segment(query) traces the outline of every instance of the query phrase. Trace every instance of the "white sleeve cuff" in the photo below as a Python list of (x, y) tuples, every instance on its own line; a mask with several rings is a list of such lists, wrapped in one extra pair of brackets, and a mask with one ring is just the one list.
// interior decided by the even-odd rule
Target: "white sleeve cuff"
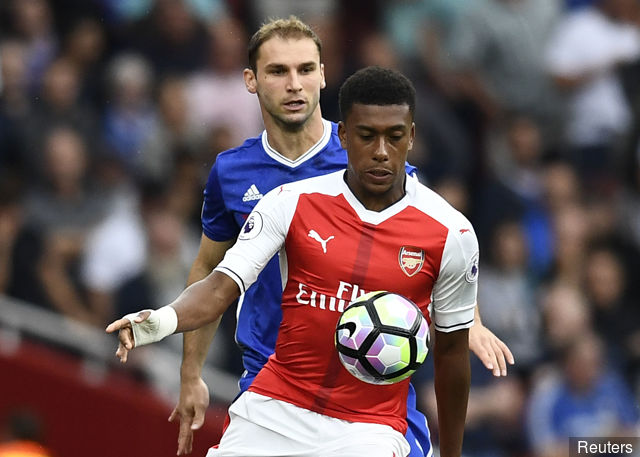
[(444, 332), (450, 332), (466, 328), (470, 328), (473, 325), (474, 321), (476, 302), (475, 301), (470, 304), (454, 310), (438, 310), (434, 308), (434, 323), (437, 330)]

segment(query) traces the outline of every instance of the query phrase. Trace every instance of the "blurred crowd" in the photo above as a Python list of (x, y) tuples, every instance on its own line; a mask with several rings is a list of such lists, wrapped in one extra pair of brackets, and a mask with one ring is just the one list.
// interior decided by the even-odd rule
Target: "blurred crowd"
[[(566, 456), (568, 436), (635, 436), (639, 435), (640, 368), (640, 228), (640, 0), (3, 0), (0, 4), (0, 292), (98, 327), (125, 313), (169, 303), (182, 289), (199, 244), (202, 188), (216, 154), (260, 133), (263, 127), (257, 100), (245, 90), (242, 75), (248, 38), (266, 18), (296, 14), (315, 28), (322, 40), (327, 86), (320, 99), (324, 118), (339, 121), (337, 95), (341, 82), (356, 69), (373, 64), (401, 69), (417, 88), (417, 140), (409, 161), (419, 168), (420, 177), (469, 217), (476, 229), (482, 252), (478, 302), (483, 320), (514, 352), (516, 363), (506, 378), (494, 378), (474, 359), (465, 451), (470, 457)], [(239, 354), (233, 350), (233, 316), (225, 317), (216, 364), (239, 374)], [(415, 377), (423, 409), (436, 421), (428, 366)]]

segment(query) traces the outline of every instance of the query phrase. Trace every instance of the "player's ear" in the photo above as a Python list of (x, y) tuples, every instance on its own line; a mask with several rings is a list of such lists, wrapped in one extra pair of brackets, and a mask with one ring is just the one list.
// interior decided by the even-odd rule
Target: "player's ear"
[(409, 140), (408, 147), (408, 151), (411, 151), (413, 147), (415, 138), (415, 131), (416, 131), (415, 127), (415, 123), (412, 122)]
[(245, 68), (243, 71), (243, 76), (246, 88), (249, 93), (253, 94), (257, 94), (257, 81), (256, 76), (253, 70), (249, 68)]
[(338, 122), (338, 135), (343, 149), (347, 150), (347, 142), (346, 127), (343, 121)]
[(326, 84), (324, 72), (324, 64), (321, 63), (320, 66), (321, 82), (321, 86), (320, 84), (321, 89), (324, 89), (326, 86)]

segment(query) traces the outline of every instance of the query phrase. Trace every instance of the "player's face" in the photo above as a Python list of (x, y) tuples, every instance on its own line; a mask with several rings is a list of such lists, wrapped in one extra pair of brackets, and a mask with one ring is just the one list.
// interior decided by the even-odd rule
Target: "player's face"
[(347, 182), (357, 198), (370, 210), (379, 211), (401, 199), (404, 194), (405, 166), (408, 152), (412, 147), (415, 134), (415, 125), (408, 105), (390, 105), (386, 106), (354, 104), (346, 120), (339, 123), (339, 136), (343, 147), (348, 152)]
[(296, 130), (301, 128), (318, 108), (320, 93), (320, 89), (325, 87), (323, 67), (320, 61), (319, 52), (314, 41), (308, 38), (294, 39), (285, 39), (274, 37), (264, 42), (260, 47), (256, 64), (257, 72), (247, 69), (244, 74), (247, 89), (258, 96), (266, 123), (273, 119), (280, 127), (290, 130)]

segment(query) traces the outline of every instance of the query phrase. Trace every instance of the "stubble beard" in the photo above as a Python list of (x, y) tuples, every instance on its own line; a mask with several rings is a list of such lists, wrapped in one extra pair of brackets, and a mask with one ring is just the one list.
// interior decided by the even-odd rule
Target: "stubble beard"
[(305, 126), (310, 119), (317, 108), (319, 103), (317, 100), (314, 104), (312, 109), (306, 113), (301, 117), (294, 119), (289, 118), (283, 114), (274, 112), (276, 110), (269, 110), (267, 107), (267, 112), (275, 122), (282, 130), (287, 132), (294, 133), (301, 131)]

